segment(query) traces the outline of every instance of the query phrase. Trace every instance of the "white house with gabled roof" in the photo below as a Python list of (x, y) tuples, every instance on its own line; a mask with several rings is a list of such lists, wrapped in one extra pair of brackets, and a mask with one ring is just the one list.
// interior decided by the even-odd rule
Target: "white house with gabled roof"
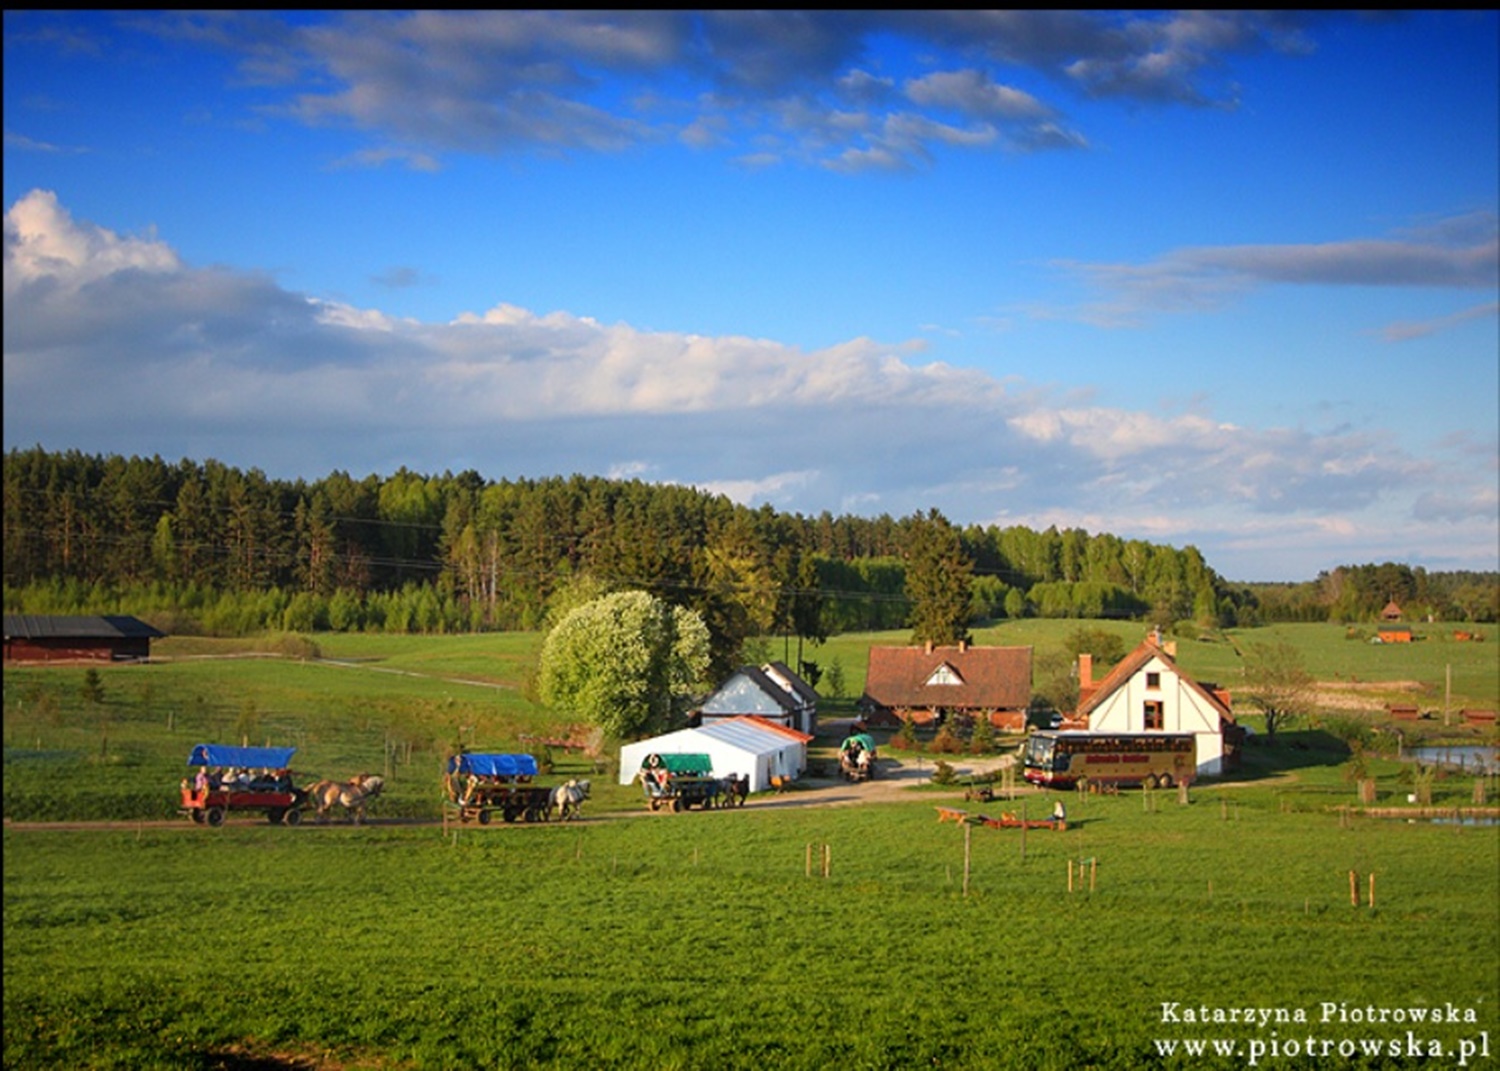
[(1196, 739), (1197, 776), (1217, 775), (1237, 763), (1242, 731), (1233, 718), (1228, 691), (1193, 679), (1176, 665), (1174, 645), (1164, 645), (1156, 634), (1134, 649), (1099, 682), (1092, 679), (1092, 656), (1079, 654), (1079, 703), (1072, 722), (1085, 724), (1090, 733), (1192, 733)]

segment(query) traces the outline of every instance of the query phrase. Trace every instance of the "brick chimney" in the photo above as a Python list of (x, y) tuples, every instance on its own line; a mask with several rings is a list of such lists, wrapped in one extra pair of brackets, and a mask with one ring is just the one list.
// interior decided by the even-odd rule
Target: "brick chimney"
[(1088, 653), (1080, 653), (1078, 657), (1078, 673), (1080, 689), (1087, 689), (1093, 687), (1092, 672), (1092, 655)]
[(968, 648), (968, 640), (959, 640), (958, 645), (958, 651), (962, 653), (966, 652)]
[(925, 653), (930, 655), (933, 651), (934, 647), (933, 641), (927, 640), (925, 643)]

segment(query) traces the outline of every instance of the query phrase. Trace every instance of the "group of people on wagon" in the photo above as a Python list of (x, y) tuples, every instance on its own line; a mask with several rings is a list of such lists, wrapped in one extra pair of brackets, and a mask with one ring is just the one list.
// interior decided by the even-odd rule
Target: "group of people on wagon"
[(290, 770), (264, 768), (252, 771), (248, 768), (226, 767), (221, 771), (215, 772), (208, 767), (201, 767), (195, 777), (193, 784), (194, 791), (200, 794), (212, 788), (221, 791), (291, 792), (293, 788)]

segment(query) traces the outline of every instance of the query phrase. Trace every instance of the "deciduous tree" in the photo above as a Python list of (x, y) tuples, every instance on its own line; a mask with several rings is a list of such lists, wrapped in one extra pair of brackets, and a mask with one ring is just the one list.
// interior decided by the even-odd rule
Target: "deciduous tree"
[(1244, 698), (1264, 714), (1266, 736), (1273, 741), (1277, 731), (1311, 710), (1313, 695), (1313, 679), (1305, 667), (1300, 650), (1285, 641), (1248, 644), (1243, 653), (1245, 681)]
[(667, 726), (688, 695), (703, 687), (709, 662), (709, 631), (698, 614), (640, 591), (626, 591), (603, 596), (570, 610), (544, 640), (538, 681), (541, 700), (553, 708), (578, 714), (615, 739), (629, 739)]

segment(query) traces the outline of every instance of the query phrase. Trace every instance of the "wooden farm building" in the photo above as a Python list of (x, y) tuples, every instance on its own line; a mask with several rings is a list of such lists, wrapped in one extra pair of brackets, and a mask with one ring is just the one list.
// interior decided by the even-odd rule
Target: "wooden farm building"
[(1073, 720), (1087, 725), (1087, 731), (1098, 733), (1140, 733), (1144, 732), (1191, 733), (1196, 737), (1197, 775), (1216, 775), (1237, 765), (1244, 731), (1234, 721), (1229, 693), (1211, 684), (1196, 682), (1176, 665), (1174, 645), (1164, 645), (1153, 635), (1131, 652), (1101, 680), (1094, 680), (1091, 655), (1079, 654), (1079, 704)]
[(878, 647), (870, 648), (865, 688), (859, 704), (867, 725), (897, 726), (905, 720), (920, 725), (939, 724), (952, 714), (987, 718), (996, 729), (1023, 732), (1032, 688), (1032, 647), (977, 647), (962, 643), (956, 646)]
[(4, 662), (93, 661), (134, 661), (150, 659), (150, 642), (166, 634), (134, 617), (121, 615), (88, 616), (4, 615)]
[(1414, 638), (1411, 626), (1403, 624), (1399, 625), (1381, 625), (1377, 631), (1377, 641), (1382, 644), (1412, 643)]
[(805, 734), (815, 733), (818, 693), (783, 663), (773, 661), (761, 666), (743, 666), (703, 702), (698, 712), (700, 724), (746, 715), (757, 716)]

